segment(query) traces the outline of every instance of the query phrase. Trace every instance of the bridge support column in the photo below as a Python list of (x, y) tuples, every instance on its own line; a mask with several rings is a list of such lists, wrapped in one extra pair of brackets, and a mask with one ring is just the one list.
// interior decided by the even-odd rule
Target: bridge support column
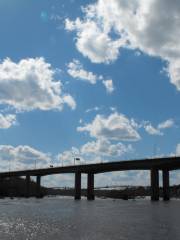
[(94, 200), (95, 199), (94, 192), (94, 173), (88, 173), (87, 186), (87, 199), (90, 200)]
[(26, 176), (26, 193), (25, 194), (26, 198), (29, 198), (30, 194), (30, 176), (28, 173)]
[(75, 175), (75, 195), (74, 196), (75, 200), (80, 200), (81, 198), (81, 172), (76, 172)]
[(154, 201), (158, 201), (159, 199), (159, 173), (158, 169), (152, 168), (151, 171), (151, 200)]
[(165, 169), (163, 171), (162, 169), (163, 183), (163, 200), (166, 201), (170, 200), (170, 196), (169, 181), (169, 170)]
[(3, 196), (4, 194), (4, 178), (0, 178), (0, 196)]
[(36, 179), (36, 196), (37, 198), (41, 198), (41, 176), (38, 175)]

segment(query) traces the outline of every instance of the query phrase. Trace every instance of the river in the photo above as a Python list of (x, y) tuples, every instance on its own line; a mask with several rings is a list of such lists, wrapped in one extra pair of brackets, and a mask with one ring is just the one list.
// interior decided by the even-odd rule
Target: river
[(129, 201), (106, 199), (97, 199), (94, 201), (88, 201), (84, 199), (80, 201), (75, 201), (71, 198), (53, 198), (36, 199), (32, 198), (28, 199), (0, 199), (0, 239), (3, 240), (36, 240), (57, 240), (55, 239), (66, 240), (137, 240), (180, 240), (180, 200), (173, 200), (169, 202), (165, 202), (161, 201), (153, 203), (148, 200), (127, 200)]

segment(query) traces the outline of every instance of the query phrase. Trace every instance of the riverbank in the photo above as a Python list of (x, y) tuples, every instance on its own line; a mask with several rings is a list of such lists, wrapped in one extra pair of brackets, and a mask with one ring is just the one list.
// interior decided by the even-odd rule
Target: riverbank
[[(148, 186), (115, 186), (113, 187), (95, 188), (94, 192), (96, 197), (103, 198), (123, 199), (125, 200), (130, 199), (150, 197), (151, 193), (151, 188)], [(26, 197), (27, 189), (26, 180), (22, 178), (14, 178), (12, 179), (4, 179), (4, 180), (0, 182), (0, 197)], [(40, 187), (40, 189), (41, 197), (46, 196), (74, 196), (74, 188), (54, 188)], [(170, 187), (170, 197), (173, 198), (180, 198), (180, 185), (175, 185)], [(37, 193), (37, 183), (32, 180), (31, 179), (29, 186), (29, 196), (31, 197), (35, 197)], [(81, 195), (86, 197), (87, 191), (86, 189), (82, 189), (81, 194)], [(160, 197), (162, 197), (162, 189), (160, 186)]]

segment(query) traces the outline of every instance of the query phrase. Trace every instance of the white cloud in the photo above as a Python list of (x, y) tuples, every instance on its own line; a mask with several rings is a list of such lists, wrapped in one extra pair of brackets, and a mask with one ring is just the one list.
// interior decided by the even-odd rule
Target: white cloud
[(113, 0), (109, 1), (103, 0), (99, 0), (83, 8), (83, 13), (84, 17), (82, 19), (78, 18), (74, 21), (66, 19), (65, 26), (68, 31), (76, 31), (76, 46), (79, 51), (93, 62), (98, 63), (108, 63), (117, 59), (119, 55), (119, 49), (123, 47), (144, 52), (152, 56), (160, 57), (167, 62), (167, 70), (171, 81), (180, 91), (180, 44), (179, 40), (180, 32), (180, 1), (156, 0), (130, 0), (126, 1), (122, 0)]
[(77, 131), (82, 132), (89, 132), (90, 136), (99, 139), (103, 138), (108, 140), (123, 141), (136, 141), (141, 139), (141, 138), (137, 130), (140, 129), (145, 129), (146, 132), (151, 135), (157, 135), (161, 136), (165, 135), (163, 130), (174, 127), (174, 121), (173, 119), (169, 119), (158, 124), (157, 127), (152, 126), (152, 124), (148, 121), (142, 121), (139, 123), (133, 119), (129, 119), (124, 115), (120, 113), (114, 112), (112, 112), (109, 116), (105, 117), (102, 115), (97, 114), (93, 121), (91, 123), (85, 124), (82, 126), (77, 127)]
[(48, 167), (51, 162), (51, 158), (49, 154), (46, 154), (33, 148), (29, 146), (24, 145), (20, 145), (16, 147), (9, 145), (0, 145), (0, 155), (1, 167), (1, 171), (7, 171), (10, 166), (11, 170), (12, 170), (19, 169), (17, 170), (23, 169), (27, 169), (34, 168), (36, 162), (36, 166), (40, 168), (44, 167)]
[[(62, 91), (62, 85), (60, 81), (55, 81), (54, 76), (54, 71), (52, 68), (51, 64), (47, 63), (43, 58), (30, 58), (28, 59), (23, 59), (17, 63), (16, 63), (9, 59), (5, 59), (4, 61), (0, 63), (0, 104), (6, 104), (13, 107), (19, 111), (28, 111), (36, 109), (45, 110), (57, 109), (60, 110), (63, 108), (64, 102), (71, 106), (70, 107), (74, 108), (74, 105), (72, 103), (72, 96), (70, 101), (67, 101), (66, 93), (65, 95)], [(70, 95), (68, 98), (70, 100)]]
[(98, 140), (90, 142), (87, 143), (82, 146), (80, 150), (81, 154), (85, 155), (95, 155), (101, 157), (101, 156), (112, 157), (119, 157), (126, 153), (128, 153), (132, 151), (132, 147), (131, 145), (127, 145), (127, 146), (119, 142), (115, 144), (113, 144), (109, 141), (106, 139), (98, 139)]
[(110, 93), (112, 93), (114, 90), (113, 82), (112, 79), (107, 80), (101, 75), (97, 75), (92, 72), (88, 71), (84, 69), (82, 64), (76, 59), (72, 59), (74, 60), (67, 65), (68, 69), (67, 70), (68, 74), (74, 78), (82, 80), (90, 83), (91, 84), (95, 84), (98, 82), (96, 81), (101, 81), (105, 87), (107, 92)]
[(63, 98), (64, 103), (66, 103), (68, 105), (74, 110), (76, 109), (76, 103), (74, 99), (71, 95), (64, 95)]
[(105, 62), (107, 63), (111, 61), (116, 59), (119, 53), (119, 48), (122, 44), (122, 40), (112, 41), (112, 40), (106, 33), (101, 30), (95, 21), (91, 21), (90, 19), (86, 19), (85, 21), (82, 21), (78, 18), (73, 22), (68, 19), (66, 19), (65, 25), (67, 30), (71, 31), (76, 30), (77, 32), (77, 39), (76, 46), (79, 51), (85, 56), (91, 59), (92, 62), (97, 63)]
[(178, 143), (176, 147), (176, 151), (175, 155), (180, 156), (180, 143), (179, 144)]
[(169, 75), (171, 82), (171, 83), (175, 85), (178, 90), (180, 90), (180, 60), (178, 59), (172, 59), (173, 60), (169, 61), (169, 64), (166, 70), (168, 75)]
[(149, 133), (151, 135), (160, 135), (160, 136), (164, 134), (158, 129), (157, 129), (150, 124), (148, 125), (147, 125), (144, 127), (147, 133)]
[(126, 145), (120, 142), (116, 143), (112, 143), (106, 139), (101, 138), (95, 141), (91, 141), (86, 143), (78, 148), (73, 147), (69, 150), (67, 150), (57, 155), (58, 162), (59, 162), (64, 165), (73, 165), (74, 163), (74, 158), (78, 157), (79, 159), (80, 157), (80, 162), (76, 160), (76, 164), (81, 164), (86, 163), (84, 164), (91, 163), (95, 163), (107, 161), (113, 161), (120, 160), (119, 158), (126, 154), (130, 153), (134, 150), (133, 149), (131, 145)]
[(158, 125), (158, 129), (163, 129), (170, 128), (174, 126), (174, 120), (173, 119), (169, 119), (163, 122)]
[(73, 148), (73, 147), (69, 150), (63, 152), (56, 157), (66, 165), (70, 165), (74, 163), (73, 162), (74, 157), (78, 157), (81, 159), (80, 163), (94, 163), (108, 161), (116, 161), (121, 159), (119, 158), (127, 154), (131, 154), (134, 150), (131, 144), (126, 145), (119, 141), (135, 141), (140, 140), (140, 136), (136, 130), (139, 125), (135, 124), (135, 120), (132, 119), (130, 120), (125, 116), (123, 114), (119, 114), (115, 112), (106, 117), (98, 114), (92, 122), (83, 126), (77, 128), (76, 130), (81, 132), (85, 131), (89, 132), (90, 136), (97, 139), (92, 141), (91, 140), (86, 143), (78, 148)]
[(81, 63), (76, 59), (73, 60), (73, 61), (68, 64), (68, 70), (67, 70), (70, 76), (72, 76), (74, 78), (78, 78), (82, 80), (87, 81), (92, 84), (95, 84), (97, 82), (98, 78), (98, 76), (91, 72), (89, 72), (83, 69), (83, 67)]
[(104, 138), (109, 140), (124, 141), (135, 141), (140, 140), (140, 136), (135, 127), (134, 128), (133, 120), (129, 120), (127, 117), (122, 114), (114, 113), (113, 113), (107, 117), (105, 117), (101, 115), (97, 115), (94, 120), (90, 124), (86, 124), (86, 125), (82, 127), (78, 127), (77, 130), (81, 132), (85, 131), (89, 132), (91, 137), (100, 138)]
[(145, 121), (142, 125), (148, 134), (149, 133), (151, 135), (158, 135), (162, 136), (165, 134), (161, 131), (168, 128), (172, 128), (174, 125), (174, 121), (173, 119), (169, 119), (163, 122), (159, 123), (157, 127), (154, 127), (150, 124), (152, 123), (146, 122)]
[(110, 80), (103, 80), (103, 83), (108, 93), (112, 93), (114, 90), (113, 82), (110, 78)]
[(96, 112), (100, 110), (102, 108), (95, 106), (94, 108), (90, 108), (85, 111), (87, 113), (95, 111)]
[(12, 126), (17, 124), (16, 117), (16, 115), (12, 114), (10, 114), (4, 115), (0, 113), (0, 128), (3, 129), (7, 129), (11, 127)]

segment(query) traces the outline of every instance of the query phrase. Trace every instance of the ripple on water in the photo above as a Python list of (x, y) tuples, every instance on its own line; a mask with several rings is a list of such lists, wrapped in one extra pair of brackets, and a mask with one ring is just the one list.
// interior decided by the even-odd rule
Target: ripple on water
[(180, 235), (179, 213), (180, 205), (180, 201), (172, 201), (168, 203), (164, 203), (161, 201), (157, 203), (152, 203), (146, 200), (129, 201), (115, 200), (103, 200), (89, 201), (83, 200), (79, 201), (75, 201), (71, 198), (47, 198), (38, 200), (33, 198), (31, 199), (16, 199), (10, 200), (8, 199), (0, 200), (0, 239), (5, 240), (10, 240), (14, 239), (21, 240), (45, 240), (50, 239), (54, 240), (59, 239), (72, 240), (96, 240), (100, 239), (107, 240), (145, 240), (180, 240)]

